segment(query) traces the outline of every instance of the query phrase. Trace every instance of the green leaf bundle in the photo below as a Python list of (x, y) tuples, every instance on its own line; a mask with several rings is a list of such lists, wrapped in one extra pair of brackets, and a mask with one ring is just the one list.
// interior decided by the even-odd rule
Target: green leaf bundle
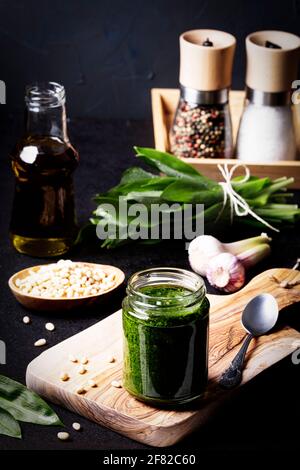
[[(94, 199), (98, 205), (90, 220), (90, 224), (106, 226), (109, 222), (116, 227), (117, 236), (108, 238), (103, 241), (102, 247), (113, 248), (130, 241), (125, 230), (132, 219), (124, 220), (118, 212), (118, 208), (120, 200), (126, 201), (129, 206), (136, 203), (144, 203), (150, 212), (152, 204), (178, 203), (183, 210), (185, 204), (203, 204), (205, 225), (224, 223), (231, 223), (230, 213), (228, 205), (224, 208), (224, 194), (223, 189), (219, 183), (204, 176), (190, 165), (170, 154), (149, 148), (135, 147), (136, 156), (157, 173), (146, 171), (138, 167), (129, 168), (124, 173), (119, 184), (103, 194), (97, 194)], [(290, 224), (294, 224), (300, 219), (300, 210), (296, 204), (290, 204), (289, 200), (293, 195), (286, 191), (288, 185), (293, 182), (293, 178), (284, 177), (273, 180), (267, 177), (261, 178), (251, 176), (244, 182), (241, 177), (234, 177), (231, 182), (232, 187), (237, 194), (241, 196), (255, 214), (273, 226), (280, 227)], [(265, 227), (250, 215), (244, 217), (234, 216), (234, 222), (242, 222), (261, 227)], [(103, 203), (109, 203), (116, 209), (114, 214), (103, 209)]]

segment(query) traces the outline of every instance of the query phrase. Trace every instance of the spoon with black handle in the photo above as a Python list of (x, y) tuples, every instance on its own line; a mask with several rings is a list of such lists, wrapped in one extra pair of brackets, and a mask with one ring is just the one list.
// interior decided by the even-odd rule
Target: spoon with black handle
[(270, 331), (275, 325), (277, 321), (279, 311), (276, 299), (271, 294), (265, 293), (253, 298), (246, 306), (243, 312), (241, 320), (242, 325), (248, 333), (239, 351), (232, 361), (229, 367), (222, 375), (219, 381), (219, 385), (223, 388), (228, 389), (234, 388), (240, 384), (242, 380), (242, 375), (244, 359), (251, 340), (255, 337), (263, 335)]

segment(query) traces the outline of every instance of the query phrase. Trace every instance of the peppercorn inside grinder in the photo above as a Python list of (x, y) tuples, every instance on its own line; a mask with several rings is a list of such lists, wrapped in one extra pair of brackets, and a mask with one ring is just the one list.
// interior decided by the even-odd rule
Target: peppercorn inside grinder
[(280, 31), (258, 31), (247, 36), (246, 41), (247, 62), (246, 77), (246, 96), (245, 105), (239, 128), (236, 149), (237, 157), (246, 162), (268, 162), (286, 160), (295, 160), (297, 156), (297, 121), (296, 106), (292, 106), (291, 93), (293, 82), (297, 78), (300, 50), (300, 38), (296, 35)]
[(193, 30), (183, 33), (180, 37), (180, 72), (179, 76), (180, 88), (180, 98), (170, 133), (170, 150), (179, 157), (188, 158), (228, 158), (232, 156), (233, 146), (231, 121), (228, 100), (232, 74), (232, 69), (236, 40), (231, 34), (215, 30)]

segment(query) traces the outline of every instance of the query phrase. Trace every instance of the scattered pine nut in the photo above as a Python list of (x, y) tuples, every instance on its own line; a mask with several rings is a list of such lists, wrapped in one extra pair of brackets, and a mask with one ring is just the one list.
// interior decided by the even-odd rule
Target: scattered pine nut
[(84, 394), (86, 393), (86, 389), (83, 387), (78, 387), (75, 391), (77, 394), (82, 395), (80, 394)]
[(57, 435), (58, 439), (64, 441), (68, 440), (70, 437), (69, 433), (65, 432), (58, 432)]
[(31, 323), (31, 320), (29, 316), (24, 316), (23, 318), (23, 322), (24, 324), (28, 324)]
[(34, 343), (34, 346), (38, 347), (46, 345), (47, 341), (46, 343), (46, 339), (42, 338), (38, 340)]
[(114, 379), (111, 383), (112, 386), (116, 388), (122, 388), (122, 385), (120, 381), (115, 380)]
[(68, 381), (70, 377), (69, 376), (66, 372), (62, 372), (60, 375), (60, 379), (63, 381)]
[(78, 360), (74, 355), (70, 354), (69, 355), (69, 360), (74, 363), (78, 362)]
[(108, 363), (114, 363), (116, 360), (114, 356), (109, 356), (107, 360)]
[(79, 368), (78, 373), (82, 375), (86, 373), (87, 370), (83, 365)]
[(50, 331), (54, 331), (55, 330), (55, 326), (54, 324), (49, 322), (50, 323), (46, 323), (45, 326), (46, 330)]
[(74, 422), (72, 425), (73, 429), (77, 431), (80, 431), (81, 430), (81, 426), (80, 423)]
[(88, 382), (88, 386), (92, 387), (93, 388), (97, 387), (97, 386), (96, 382), (92, 379), (91, 378)]
[(88, 363), (89, 361), (87, 357), (83, 357), (80, 359), (80, 363), (84, 365)]

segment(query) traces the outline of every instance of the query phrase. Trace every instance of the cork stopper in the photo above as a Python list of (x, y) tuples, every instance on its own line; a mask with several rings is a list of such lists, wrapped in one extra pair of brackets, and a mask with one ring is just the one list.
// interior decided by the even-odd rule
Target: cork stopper
[(247, 62), (246, 79), (246, 85), (255, 90), (274, 93), (290, 91), (293, 79), (294, 81), (297, 77), (300, 48), (300, 38), (293, 34), (280, 31), (260, 31), (249, 34), (246, 39)]
[(210, 91), (219, 90), (227, 88), (231, 86), (233, 60), (236, 43), (235, 37), (228, 33), (216, 30), (193, 30), (185, 32), (180, 36), (180, 73), (179, 78), (180, 84), (186, 87), (204, 91)]

